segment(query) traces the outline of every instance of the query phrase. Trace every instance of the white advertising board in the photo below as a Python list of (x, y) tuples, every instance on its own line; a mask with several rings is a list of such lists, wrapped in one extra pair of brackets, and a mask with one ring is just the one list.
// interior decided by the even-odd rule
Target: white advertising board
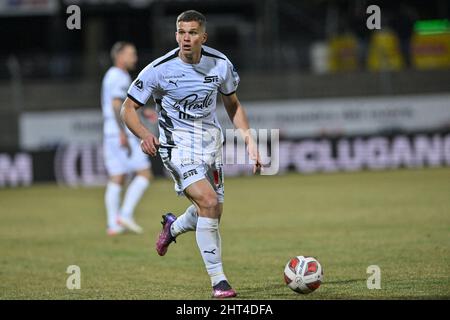
[[(279, 129), (281, 139), (290, 138), (370, 135), (397, 132), (411, 133), (416, 132), (443, 130), (450, 128), (450, 94), (383, 97), (322, 99), (306, 100), (282, 100), (247, 102), (241, 102), (245, 108), (252, 128), (257, 129)], [(80, 110), (43, 112), (31, 112), (22, 114), (19, 121), (19, 132), (20, 147), (25, 150), (35, 150), (60, 144), (75, 143), (92, 143), (102, 141), (102, 116), (100, 110)], [(233, 127), (223, 106), (218, 105), (218, 118), (224, 129)]]

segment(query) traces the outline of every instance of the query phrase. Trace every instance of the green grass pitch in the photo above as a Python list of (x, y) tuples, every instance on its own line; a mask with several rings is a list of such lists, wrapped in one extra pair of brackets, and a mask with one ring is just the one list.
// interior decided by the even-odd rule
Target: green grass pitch
[[(225, 184), (226, 198), (221, 228), (224, 268), (231, 283), (242, 299), (450, 299), (450, 168), (433, 169), (308, 175), (261, 176), (227, 179)], [(159, 257), (153, 247), (159, 230), (161, 214), (169, 210), (179, 215), (189, 203), (185, 199), (174, 194), (172, 181), (164, 179), (155, 180), (136, 209), (136, 219), (146, 231), (140, 236), (128, 234), (113, 238), (106, 236), (103, 200), (104, 188), (71, 188), (46, 185), (0, 190), (0, 299), (210, 299), (210, 284), (192, 232), (181, 236), (164, 257)], [(283, 270), (289, 258), (297, 255), (312, 255), (318, 258), (324, 269), (324, 282), (318, 290), (308, 295), (296, 294), (284, 285)], [(68, 265), (78, 265), (81, 269), (81, 290), (68, 290), (66, 286)], [(381, 270), (381, 290), (368, 290), (366, 269), (370, 265), (378, 265)]]

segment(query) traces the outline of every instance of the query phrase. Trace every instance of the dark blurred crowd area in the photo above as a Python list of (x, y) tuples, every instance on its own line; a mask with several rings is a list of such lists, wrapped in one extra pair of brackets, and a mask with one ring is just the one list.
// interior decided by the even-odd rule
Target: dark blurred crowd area
[[(62, 1), (33, 1), (43, 4), (46, 10), (33, 11), (32, 1), (8, 0), (0, 9), (0, 79), (7, 80), (17, 74), (26, 79), (76, 79), (86, 77), (101, 77), (103, 71), (110, 65), (109, 49), (116, 40), (127, 40), (136, 44), (140, 59), (138, 69), (177, 45), (174, 38), (176, 16), (185, 9), (196, 9), (207, 15), (209, 39), (207, 44), (225, 52), (241, 72), (285, 72), (318, 73), (376, 71), (397, 71), (412, 68), (422, 69), (437, 68), (443, 69), (450, 68), (450, 49), (449, 30), (444, 30), (450, 16), (450, 4), (447, 0), (411, 1), (319, 0), (304, 1), (300, 0), (190, 1), (137, 0), (133, 1), (108, 0)], [(68, 30), (65, 21), (69, 16), (66, 10), (73, 2), (81, 8), (81, 30)], [(417, 21), (437, 21), (444, 27), (440, 34), (422, 35), (417, 33)], [(381, 16), (381, 30), (368, 30), (366, 23), (370, 15), (366, 11), (369, 5), (379, 5)]]

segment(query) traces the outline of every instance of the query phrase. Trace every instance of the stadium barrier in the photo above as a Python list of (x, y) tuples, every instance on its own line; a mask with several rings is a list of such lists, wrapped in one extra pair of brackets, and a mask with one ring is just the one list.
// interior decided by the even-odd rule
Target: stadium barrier
[[(450, 94), (416, 95), (311, 99), (251, 101), (243, 102), (252, 128), (257, 129), (279, 129), (281, 138), (295, 139), (304, 137), (372, 135), (395, 130), (403, 132), (417, 132), (450, 129)], [(37, 150), (62, 144), (75, 143), (96, 143), (101, 141), (102, 135), (102, 115), (100, 109), (80, 109), (53, 111), (27, 112), (22, 113), (19, 118), (19, 137), (20, 149), (27, 150)], [(233, 126), (223, 106), (218, 105), (217, 112), (218, 119), (224, 129), (231, 129)], [(146, 121), (146, 125), (150, 127), (152, 131), (157, 132), (156, 125)]]
[[(390, 134), (346, 137), (312, 138), (282, 140), (279, 144), (279, 167), (278, 174), (293, 172), (305, 174), (324, 172), (345, 172), (367, 170), (387, 170), (403, 168), (450, 167), (450, 131), (443, 132), (426, 132), (409, 134), (395, 133)], [(44, 151), (18, 151), (0, 152), (0, 187), (28, 186), (38, 182), (56, 182), (61, 185), (76, 186), (97, 186), (106, 184), (107, 177), (103, 162), (103, 149), (101, 143), (80, 144), (79, 143), (66, 144)], [(251, 164), (224, 164), (224, 172), (226, 176), (251, 175)], [(168, 176), (159, 157), (151, 158), (154, 173), (157, 176)], [(225, 160), (228, 155), (224, 154)]]
[[(441, 94), (290, 100), (252, 101), (244, 103), (252, 128), (259, 132), (272, 128), (279, 129), (279, 143), (276, 147), (278, 158), (271, 154), (262, 154), (262, 158), (272, 158), (276, 163), (276, 170), (272, 171), (280, 174), (291, 171), (302, 173), (395, 169), (404, 167), (411, 168), (442, 166), (450, 166), (450, 94)], [(93, 186), (106, 184), (106, 172), (103, 162), (102, 135), (102, 115), (100, 110), (78, 110), (65, 111), (27, 112), (21, 114), (19, 120), (19, 150), (0, 151), (0, 187), (11, 186), (26, 186), (36, 182), (55, 181), (61, 185), (78, 186)], [(230, 161), (231, 154), (224, 154), (224, 172), (228, 177), (252, 173), (251, 165)], [(218, 106), (218, 119), (225, 130), (233, 127), (223, 107)], [(151, 159), (155, 176), (167, 175), (159, 157)], [(235, 145), (230, 149), (235, 157), (236, 150), (243, 150), (242, 146)], [(153, 132), (157, 132), (157, 125), (147, 122)]]

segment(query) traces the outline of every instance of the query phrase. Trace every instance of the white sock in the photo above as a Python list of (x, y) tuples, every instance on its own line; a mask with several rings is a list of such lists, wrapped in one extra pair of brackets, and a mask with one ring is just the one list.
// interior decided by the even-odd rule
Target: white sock
[(209, 277), (210, 275), (212, 286), (213, 286), (223, 280), (227, 280), (223, 271), (221, 255), (221, 244), (218, 226), (218, 219), (215, 219), (203, 217), (198, 217), (196, 232), (196, 240), (206, 267)]
[(145, 191), (149, 185), (149, 180), (142, 176), (137, 175), (128, 186), (120, 212), (122, 217), (129, 219), (133, 217), (135, 207), (141, 198)]
[(186, 232), (196, 230), (197, 223), (198, 217), (197, 210), (195, 206), (196, 205), (190, 205), (183, 214), (179, 216), (171, 226), (171, 232), (172, 236), (177, 237), (177, 236)]
[(107, 185), (105, 193), (105, 202), (107, 214), (107, 220), (108, 228), (116, 228), (118, 227), (116, 219), (119, 212), (120, 198), (121, 191), (122, 187), (118, 184), (110, 181)]

